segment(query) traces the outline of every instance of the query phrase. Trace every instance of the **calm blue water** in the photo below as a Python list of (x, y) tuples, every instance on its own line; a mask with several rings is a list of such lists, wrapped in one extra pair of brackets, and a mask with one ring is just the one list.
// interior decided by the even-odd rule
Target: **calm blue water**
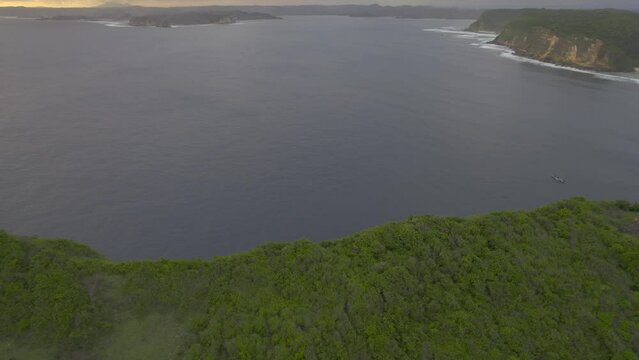
[[(494, 210), (528, 208), (579, 194), (595, 199), (639, 199), (639, 88), (637, 84), (598, 79), (588, 75), (527, 64), (500, 57), (498, 52), (469, 45), (476, 40), (422, 30), (426, 28), (464, 27), (469, 21), (362, 19), (339, 17), (290, 17), (280, 21), (253, 22), (240, 25), (159, 29), (115, 28), (91, 23), (0, 20), (0, 228), (19, 234), (77, 239), (116, 259), (207, 257), (238, 252), (268, 241), (287, 241), (305, 237), (316, 240), (340, 237), (364, 228), (416, 214), (461, 215)], [(569, 181), (561, 186), (549, 177), (556, 173)]]

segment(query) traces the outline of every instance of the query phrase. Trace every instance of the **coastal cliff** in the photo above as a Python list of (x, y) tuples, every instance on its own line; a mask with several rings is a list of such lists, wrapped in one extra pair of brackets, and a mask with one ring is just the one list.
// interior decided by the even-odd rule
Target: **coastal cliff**
[(547, 10), (525, 9), (523, 10), (507, 10), (487, 11), (467, 30), (481, 32), (491, 31), (500, 33), (493, 43), (509, 47), (519, 55), (546, 62), (590, 70), (613, 72), (633, 72), (639, 65), (639, 14), (627, 11), (611, 10)]
[(617, 49), (611, 48), (602, 39), (571, 35), (562, 36), (547, 28), (533, 28), (524, 32), (518, 32), (506, 27), (502, 33), (495, 39), (494, 43), (514, 49), (516, 54), (542, 61), (584, 69), (603, 71), (633, 71), (634, 67), (625, 54)]

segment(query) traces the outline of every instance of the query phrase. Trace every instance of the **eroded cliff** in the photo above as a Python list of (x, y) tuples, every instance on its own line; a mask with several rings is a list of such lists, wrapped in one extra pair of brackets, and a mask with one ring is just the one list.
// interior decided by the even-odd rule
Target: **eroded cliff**
[(639, 14), (630, 11), (608, 10), (559, 10), (525, 9), (523, 10), (495, 10), (487, 11), (467, 30), (474, 31), (492, 31), (500, 33), (493, 43), (510, 47), (519, 55), (547, 62), (590, 70), (617, 72), (632, 72), (639, 67)]
[(573, 35), (560, 35), (547, 28), (536, 27), (523, 32), (512, 31), (507, 26), (494, 41), (494, 43), (512, 48), (516, 54), (542, 61), (585, 69), (603, 71), (633, 71), (634, 67), (632, 63), (623, 52), (610, 46), (600, 39)]

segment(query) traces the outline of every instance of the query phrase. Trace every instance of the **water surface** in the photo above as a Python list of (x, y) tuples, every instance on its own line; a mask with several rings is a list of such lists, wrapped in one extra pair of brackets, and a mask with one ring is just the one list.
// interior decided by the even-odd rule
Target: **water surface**
[[(241, 25), (148, 29), (117, 27), (78, 22), (45, 22), (0, 18), (0, 228), (19, 234), (77, 239), (116, 259), (206, 257), (235, 253), (268, 241), (286, 241), (302, 238), (318, 240), (340, 237), (363, 228), (419, 214), (462, 215), (496, 210), (528, 208), (579, 194), (594, 199), (639, 199), (639, 85), (596, 78), (590, 75), (517, 62), (471, 44), (477, 41), (422, 29), (467, 26), (469, 21), (370, 19), (339, 17), (289, 17), (280, 21), (249, 22)], [(568, 179), (565, 185), (556, 184), (550, 177), (553, 173)]]

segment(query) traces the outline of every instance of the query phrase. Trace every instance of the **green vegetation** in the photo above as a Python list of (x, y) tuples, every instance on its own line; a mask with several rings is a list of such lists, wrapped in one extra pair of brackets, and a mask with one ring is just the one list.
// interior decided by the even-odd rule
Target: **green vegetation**
[(478, 19), (469, 26), (468, 31), (483, 32), (491, 32), (498, 33), (502, 31), (507, 24), (531, 9), (498, 9), (494, 10), (488, 10), (483, 12)]
[(468, 28), (472, 31), (491, 31), (500, 33), (495, 43), (509, 46), (524, 55), (546, 61), (586, 68), (609, 71), (632, 71), (639, 66), (639, 13), (628, 11), (607, 9), (601, 10), (563, 10), (526, 9), (522, 10), (490, 10), (483, 13), (478, 20)]
[(595, 203), (578, 198), (564, 201), (529, 212), (502, 212), (468, 218), (417, 217), (367, 230), (344, 239), (316, 244), (309, 241), (264, 245), (246, 253), (206, 260), (113, 262), (72, 241), (22, 238), (0, 232), (0, 358), (5, 359), (225, 359), (577, 359), (639, 359), (639, 205), (622, 202)]
[(152, 26), (156, 27), (169, 28), (175, 25), (191, 25), (214, 24), (232, 24), (238, 21), (249, 20), (259, 20), (282, 19), (269, 14), (239, 11), (226, 11), (222, 12), (202, 11), (190, 11), (188, 12), (166, 13), (141, 16), (135, 16), (130, 18), (128, 24), (132, 26)]

